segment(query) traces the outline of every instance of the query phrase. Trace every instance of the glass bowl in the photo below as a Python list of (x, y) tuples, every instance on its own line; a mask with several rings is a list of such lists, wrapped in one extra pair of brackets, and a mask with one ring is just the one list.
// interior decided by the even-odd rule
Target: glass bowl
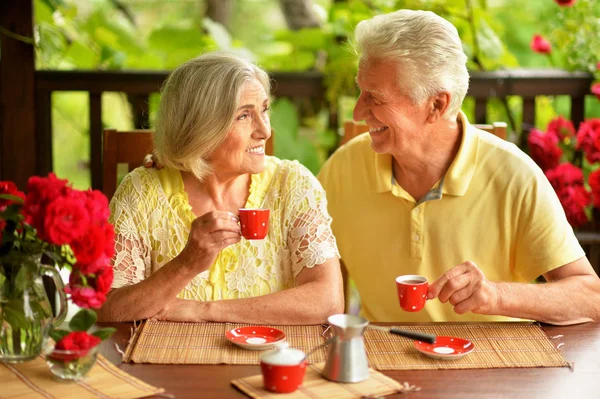
[(55, 349), (46, 355), (46, 361), (52, 373), (58, 378), (64, 380), (78, 380), (84, 377), (91, 369), (96, 361), (99, 347), (98, 345), (90, 349), (82, 350), (57, 350)]

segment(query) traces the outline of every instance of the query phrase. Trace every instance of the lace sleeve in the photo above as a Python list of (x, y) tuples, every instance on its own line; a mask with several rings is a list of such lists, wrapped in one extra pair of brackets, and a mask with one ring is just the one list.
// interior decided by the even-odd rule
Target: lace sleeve
[(287, 242), (291, 255), (294, 277), (296, 277), (304, 267), (310, 268), (323, 263), (330, 258), (339, 257), (336, 241), (331, 229), (331, 218), (328, 213), (326, 195), (318, 180), (303, 166), (297, 163), (292, 163), (290, 174), (285, 189), (285, 213), (286, 223), (289, 223)]
[(147, 224), (141, 215), (149, 215), (144, 211), (140, 176), (134, 173), (128, 174), (118, 188), (110, 202), (111, 220), (115, 229), (115, 254), (113, 260), (114, 279), (111, 288), (117, 288), (138, 283), (145, 278), (147, 267), (150, 263), (150, 243), (147, 231)]

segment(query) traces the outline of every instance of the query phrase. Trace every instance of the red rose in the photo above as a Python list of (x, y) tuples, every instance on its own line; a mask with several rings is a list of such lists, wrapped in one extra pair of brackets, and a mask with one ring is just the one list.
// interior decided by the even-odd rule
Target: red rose
[(104, 268), (110, 265), (111, 258), (107, 257), (103, 252), (97, 259), (90, 263), (85, 264), (81, 263), (77, 263), (72, 267), (76, 270), (85, 275), (95, 274)]
[[(76, 305), (84, 308), (99, 309), (106, 300), (106, 296), (103, 294), (97, 293), (93, 288), (89, 287), (75, 286), (70, 284), (65, 288), (65, 292), (71, 295), (71, 299)], [(71, 273), (72, 277), (75, 273)]]
[(528, 136), (528, 142), (531, 156), (538, 165), (545, 171), (557, 167), (559, 163), (562, 151), (558, 145), (559, 139), (555, 134), (551, 132), (545, 133), (535, 128), (533, 128)]
[(0, 245), (2, 242), (2, 234), (4, 229), (6, 225), (6, 221), (5, 220), (0, 218)]
[(567, 162), (561, 164), (557, 167), (553, 169), (546, 171), (545, 174), (548, 179), (553, 187), (557, 192), (566, 187), (577, 185), (583, 185), (584, 183), (583, 174), (582, 170), (575, 166)]
[(85, 356), (89, 350), (101, 343), (101, 339), (86, 332), (76, 331), (69, 333), (57, 342), (55, 346), (55, 351), (70, 351), (73, 353), (61, 353), (53, 352), (50, 357), (57, 360), (70, 361)]
[(71, 243), (82, 238), (84, 234), (89, 227), (89, 214), (87, 210), (79, 200), (69, 197), (60, 197), (49, 203), (45, 211), (44, 229), (47, 241), (54, 244), (62, 245)]
[(593, 119), (590, 119), (580, 124), (577, 134), (577, 142), (576, 149), (581, 150), (585, 153), (586, 158), (591, 164), (600, 160), (600, 118)]
[(589, 174), (588, 181), (592, 191), (593, 202), (595, 207), (600, 208), (600, 169), (597, 169), (597, 170)]
[(577, 0), (555, 0), (555, 1), (559, 6), (564, 7), (568, 7), (573, 6), (576, 1)]
[(594, 94), (600, 101), (600, 82), (598, 83), (594, 83), (591, 87), (591, 93)]
[(114, 255), (115, 250), (114, 243), (114, 226), (110, 224), (107, 224), (104, 229), (105, 235), (105, 241), (104, 254), (111, 260)]
[[(18, 190), (17, 186), (13, 182), (9, 181), (0, 181), (0, 194), (7, 194), (15, 196), (25, 200), (26, 197), (24, 193)], [(4, 211), (7, 207), (15, 202), (11, 200), (5, 199), (0, 199), (0, 211)]]
[(551, 121), (548, 125), (547, 129), (547, 133), (553, 133), (561, 140), (570, 137), (574, 137), (576, 133), (573, 123), (569, 120), (566, 119), (562, 116), (558, 116)]
[(24, 208), (24, 212), (27, 223), (35, 228), (39, 237), (43, 240), (47, 240), (45, 229), (45, 218), (46, 208), (50, 202), (59, 197), (65, 196), (71, 190), (66, 180), (58, 179), (54, 173), (50, 173), (47, 177), (34, 176), (29, 179), (28, 184), (28, 192)]
[(64, 291), (71, 295), (72, 302), (81, 307), (99, 309), (106, 300), (106, 295), (110, 289), (113, 280), (114, 274), (113, 270), (111, 266), (107, 266), (98, 270), (95, 276), (90, 275), (86, 275), (86, 284), (84, 285), (80, 272), (75, 270), (70, 274), (69, 283)]
[(584, 224), (589, 220), (584, 210), (587, 205), (591, 202), (591, 194), (582, 186), (570, 186), (562, 189), (557, 192), (560, 201), (562, 205), (569, 223), (574, 227), (578, 227)]
[(77, 263), (85, 265), (93, 262), (99, 258), (103, 253), (105, 249), (105, 234), (104, 229), (94, 225), (87, 226), (87, 231), (83, 232), (83, 234), (75, 240), (70, 243), (70, 245), (77, 259)]
[(541, 35), (538, 34), (534, 35), (530, 44), (531, 49), (535, 52), (543, 54), (550, 54), (552, 50), (551, 48), (551, 44), (544, 38)]

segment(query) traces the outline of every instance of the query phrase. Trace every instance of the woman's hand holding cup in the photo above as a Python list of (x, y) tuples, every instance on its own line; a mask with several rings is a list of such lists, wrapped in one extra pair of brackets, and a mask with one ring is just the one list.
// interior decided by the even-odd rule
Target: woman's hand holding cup
[(241, 240), (241, 232), (238, 217), (232, 213), (225, 211), (211, 211), (197, 218), (192, 222), (186, 246), (180, 254), (179, 257), (184, 259), (198, 269), (198, 273), (202, 272), (208, 269), (214, 262), (218, 253), (223, 249)]

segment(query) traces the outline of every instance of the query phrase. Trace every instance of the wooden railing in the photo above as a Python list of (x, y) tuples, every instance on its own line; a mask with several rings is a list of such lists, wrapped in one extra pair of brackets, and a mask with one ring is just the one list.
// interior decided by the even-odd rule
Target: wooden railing
[[(92, 188), (100, 188), (102, 177), (101, 150), (102, 126), (102, 112), (101, 97), (103, 92), (123, 92), (127, 94), (133, 107), (134, 127), (139, 128), (148, 127), (148, 99), (150, 94), (158, 91), (169, 72), (146, 72), (132, 71), (128, 72), (66, 71), (36, 71), (36, 124), (41, 147), (39, 164), (41, 169), (40, 173), (46, 173), (52, 170), (51, 93), (57, 91), (84, 91), (89, 93), (90, 157)], [(576, 125), (584, 119), (584, 99), (589, 92), (593, 77), (586, 73), (570, 73), (558, 70), (508, 70), (495, 72), (475, 72), (471, 74), (471, 81), (468, 95), (475, 98), (475, 123), (487, 123), (487, 103), (492, 98), (505, 98), (509, 96), (519, 96), (523, 98), (523, 124), (530, 126), (534, 124), (536, 95), (565, 95), (571, 97), (571, 118)], [(295, 73), (275, 72), (272, 76), (274, 81), (273, 92), (275, 97), (308, 98), (325, 101), (323, 81), (322, 75), (317, 72), (307, 72)], [(334, 125), (337, 119), (333, 114), (330, 119)]]

